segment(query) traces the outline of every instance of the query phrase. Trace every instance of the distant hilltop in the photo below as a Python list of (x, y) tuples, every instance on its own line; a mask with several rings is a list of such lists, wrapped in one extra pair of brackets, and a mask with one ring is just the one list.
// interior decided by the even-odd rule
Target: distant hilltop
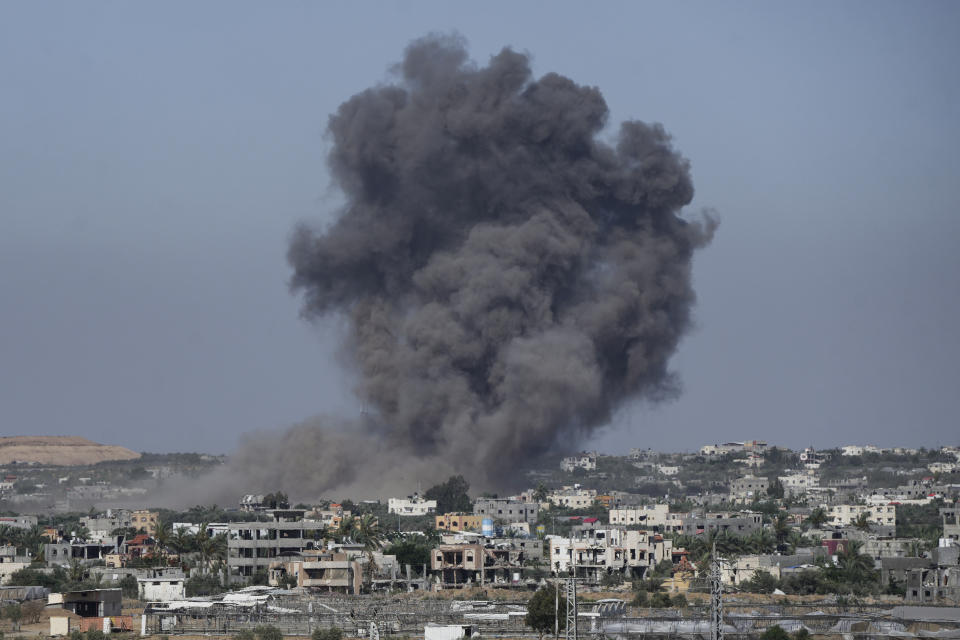
[(9, 464), (15, 462), (30, 462), (49, 465), (70, 466), (88, 465), (106, 461), (139, 459), (141, 454), (120, 446), (98, 444), (84, 438), (75, 436), (14, 436), (10, 437), (0, 437), (0, 464)]

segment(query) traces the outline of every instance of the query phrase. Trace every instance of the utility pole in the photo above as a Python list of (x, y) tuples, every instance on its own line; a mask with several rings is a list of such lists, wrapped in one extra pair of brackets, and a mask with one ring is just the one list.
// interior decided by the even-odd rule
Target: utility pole
[(566, 608), (566, 617), (565, 640), (578, 640), (578, 615), (576, 581), (576, 550), (574, 549), (572, 555), (572, 559), (571, 570), (572, 576), (567, 579), (566, 592), (567, 605)]
[(716, 544), (714, 541), (712, 549), (712, 565), (710, 575), (711, 609), (711, 640), (723, 640), (722, 592), (721, 567), (720, 559), (717, 555), (716, 548)]

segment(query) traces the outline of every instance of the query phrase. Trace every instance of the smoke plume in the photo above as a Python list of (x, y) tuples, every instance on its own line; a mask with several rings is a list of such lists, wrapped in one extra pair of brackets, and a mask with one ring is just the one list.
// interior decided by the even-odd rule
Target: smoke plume
[[(542, 453), (576, 446), (628, 398), (657, 398), (674, 391), (668, 361), (691, 322), (691, 256), (713, 236), (713, 221), (684, 221), (678, 213), (694, 196), (688, 162), (672, 148), (670, 137), (659, 124), (624, 121), (610, 143), (601, 139), (609, 111), (600, 91), (553, 73), (534, 79), (528, 56), (505, 48), (482, 67), (471, 62), (461, 39), (433, 36), (411, 43), (396, 70), (396, 82), (371, 88), (346, 100), (329, 120), (331, 174), (347, 201), (328, 228), (298, 227), (289, 246), (293, 290), (303, 296), (306, 318), (345, 313), (350, 325), (349, 352), (362, 379), (356, 392), (370, 411), (364, 424), (330, 430), (322, 420), (297, 426), (278, 439), (258, 439), (239, 454), (243, 465), (275, 474), (270, 479), (322, 490), (358, 481), (356, 461), (366, 460), (365, 471), (386, 482), (422, 473), (434, 480), (453, 470), (484, 486), (493, 486)], [(310, 478), (293, 477), (314, 462)]]

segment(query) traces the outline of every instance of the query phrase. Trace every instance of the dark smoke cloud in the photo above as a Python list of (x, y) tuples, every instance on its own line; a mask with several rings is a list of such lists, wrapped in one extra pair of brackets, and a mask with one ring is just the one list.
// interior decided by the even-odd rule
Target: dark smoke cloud
[[(280, 437), (258, 439), (239, 454), (244, 466), (262, 471), (265, 482), (283, 482), (319, 491), (357, 483), (356, 462), (365, 460), (381, 481), (392, 482), (410, 468), (437, 478), (452, 469), (485, 486), (495, 485), (538, 454), (575, 446), (629, 397), (661, 398), (675, 387), (667, 363), (690, 324), (692, 254), (713, 236), (713, 221), (687, 222), (677, 214), (694, 196), (688, 162), (674, 150), (662, 126), (635, 121), (622, 122), (613, 145), (599, 139), (609, 114), (601, 92), (554, 73), (534, 79), (528, 56), (505, 48), (483, 68), (469, 61), (464, 43), (457, 38), (430, 36), (408, 46), (395, 83), (366, 90), (344, 102), (329, 120), (331, 173), (348, 202), (327, 229), (297, 228), (289, 249), (293, 289), (304, 296), (304, 315), (347, 314), (351, 328), (349, 349), (362, 379), (356, 392), (372, 412), (366, 424), (329, 432), (324, 421), (301, 425)], [(329, 468), (300, 473), (309, 460)]]

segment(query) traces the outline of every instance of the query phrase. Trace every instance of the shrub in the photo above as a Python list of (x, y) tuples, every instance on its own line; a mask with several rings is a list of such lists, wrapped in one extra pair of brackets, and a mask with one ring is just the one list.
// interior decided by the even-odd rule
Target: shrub
[(314, 630), (312, 634), (312, 640), (342, 640), (343, 636), (343, 631), (337, 627), (331, 627), (329, 628), (319, 628)]
[(766, 630), (760, 637), (761, 640), (790, 640), (790, 636), (783, 628), (778, 625), (774, 625)]
[(640, 607), (648, 607), (648, 595), (647, 591), (641, 589), (636, 591), (634, 598), (632, 602), (633, 606)]
[(253, 632), (249, 629), (243, 629), (233, 636), (234, 640), (255, 640), (255, 636)]
[(279, 628), (271, 625), (262, 625), (254, 628), (254, 633), (258, 640), (282, 640), (283, 636)]
[(670, 608), (672, 604), (670, 596), (665, 592), (655, 592), (650, 599), (650, 606), (654, 608)]
[(683, 593), (675, 595), (672, 600), (672, 604), (674, 608), (686, 608), (688, 605), (687, 599)]

